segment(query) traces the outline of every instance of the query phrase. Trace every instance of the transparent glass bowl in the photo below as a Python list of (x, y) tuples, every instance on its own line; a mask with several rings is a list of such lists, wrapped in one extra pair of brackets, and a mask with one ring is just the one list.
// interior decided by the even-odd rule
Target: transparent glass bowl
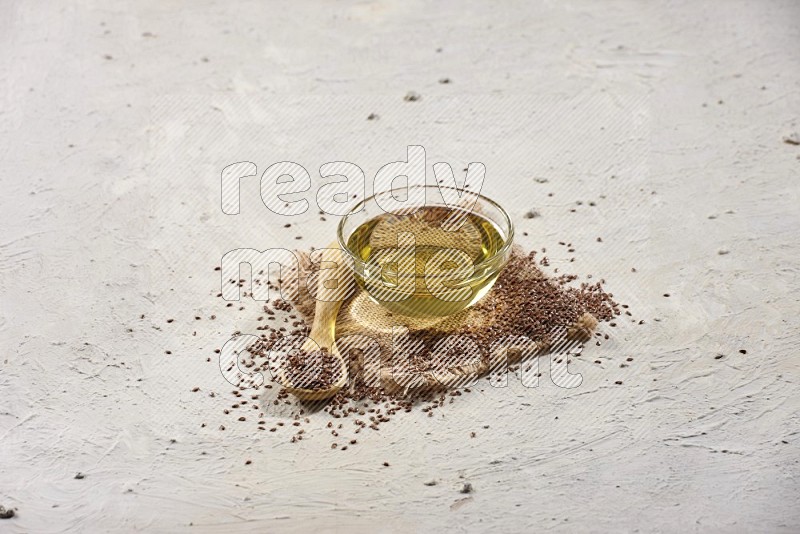
[[(479, 194), (450, 188), (425, 185), (378, 193), (355, 205), (347, 215), (340, 220), (337, 231), (338, 244), (352, 260), (355, 280), (371, 299), (394, 313), (412, 317), (440, 317), (455, 314), (473, 305), (490, 290), (510, 256), (514, 233), (512, 221), (505, 210), (495, 202)], [(407, 191), (409, 205), (390, 213), (381, 208), (394, 199), (403, 200)]]

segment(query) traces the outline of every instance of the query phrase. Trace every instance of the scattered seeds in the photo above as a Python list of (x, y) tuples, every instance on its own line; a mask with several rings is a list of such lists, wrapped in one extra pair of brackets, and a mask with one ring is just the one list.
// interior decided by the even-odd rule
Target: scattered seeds
[(788, 135), (783, 137), (783, 141), (784, 143), (797, 146), (798, 145), (800, 145), (800, 136), (797, 132), (793, 132)]
[[(554, 328), (578, 324), (585, 314), (589, 313), (598, 321), (609, 323), (623, 312), (610, 294), (603, 290), (604, 281), (578, 284), (576, 275), (558, 274), (548, 277), (539, 266), (548, 264), (547, 258), (534, 252), (523, 254), (518, 251), (513, 254), (491, 293), (473, 307), (476, 317), (492, 316), (491, 328), (470, 329), (468, 333), (480, 347), (487, 346), (502, 336), (524, 334), (531, 339), (546, 339)], [(347, 450), (359, 442), (353, 436), (362, 432), (379, 431), (381, 426), (400, 414), (410, 412), (421, 403), (421, 410), (431, 418), (441, 414), (440, 410), (461, 396), (470, 393), (470, 389), (427, 392), (418, 396), (408, 396), (402, 391), (368, 387), (359, 377), (363, 370), (357, 366), (352, 386), (340, 391), (324, 405), (323, 410), (333, 419), (326, 424), (332, 434), (338, 441), (331, 444), (331, 449)], [(262, 331), (261, 340), (240, 355), (235, 365), (262, 373), (265, 378), (278, 369), (268, 359), (269, 349), (277, 339), (292, 333), (307, 334), (309, 327), (289, 302), (279, 299), (264, 304), (258, 328)], [(246, 417), (238, 415), (247, 407), (259, 413), (253, 424), (254, 429), (274, 431), (288, 423), (295, 427), (311, 423), (304, 405), (297, 404), (285, 389), (277, 388), (277, 396), (257, 403), (259, 396), (238, 388), (232, 392), (237, 401), (223, 411), (245, 423)], [(293, 352), (288, 355), (282, 369), (293, 385), (311, 389), (325, 388), (337, 377), (338, 359), (322, 349), (316, 353)], [(413, 334), (423, 347), (408, 358), (408, 370), (414, 372), (429, 372), (442, 362), (433, 358), (430, 351), (442, 336), (434, 331), (421, 331)], [(276, 422), (272, 427), (267, 427), (263, 402), (270, 406), (294, 406), (293, 420)], [(298, 428), (295, 434), (285, 437), (294, 444), (309, 436), (304, 429)], [(493, 314), (498, 307), (510, 310), (527, 310), (523, 313)], [(443, 358), (451, 364), (463, 355), (455, 351)], [(265, 384), (259, 392), (274, 388), (272, 384)], [(575, 251), (571, 243), (561, 242), (562, 246)], [(585, 329), (590, 337), (594, 328), (593, 324)], [(532, 209), (528, 219), (539, 215)], [(267, 280), (271, 290), (279, 288)], [(350, 428), (340, 421), (349, 419)], [(520, 369), (518, 365), (510, 367), (512, 372)], [(470, 432), (471, 439), (477, 437), (477, 432)], [(260, 283), (254, 271), (254, 284)], [(469, 484), (466, 492), (471, 492), (473, 487)], [(383, 467), (390, 467), (389, 462), (383, 462)]]

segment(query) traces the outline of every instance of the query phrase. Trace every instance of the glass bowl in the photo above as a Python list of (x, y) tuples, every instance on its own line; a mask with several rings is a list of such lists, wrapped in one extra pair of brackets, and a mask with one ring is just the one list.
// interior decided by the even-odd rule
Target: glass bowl
[(425, 185), (381, 192), (357, 204), (338, 222), (337, 237), (339, 245), (352, 260), (355, 280), (371, 299), (394, 313), (412, 317), (442, 317), (457, 313), (473, 305), (490, 290), (510, 256), (514, 233), (512, 221), (505, 210), (495, 202), (477, 193), (446, 187)]

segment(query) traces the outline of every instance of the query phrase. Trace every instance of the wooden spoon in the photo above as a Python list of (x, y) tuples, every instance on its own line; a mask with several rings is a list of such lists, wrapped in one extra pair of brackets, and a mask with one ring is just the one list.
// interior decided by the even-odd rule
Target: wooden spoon
[[(343, 252), (337, 242), (332, 242), (322, 253), (321, 262), (332, 262), (337, 264), (337, 268), (332, 270), (335, 274), (329, 277), (320, 276), (317, 282), (317, 288), (314, 318), (308, 338), (300, 349), (308, 353), (319, 350), (324, 348), (337, 359), (340, 367), (337, 381), (325, 389), (310, 389), (295, 387), (286, 375), (284, 368), (280, 369), (279, 380), (284, 388), (300, 400), (309, 401), (321, 400), (329, 398), (336, 394), (348, 382), (348, 366), (336, 347), (335, 340), (335, 327), (337, 316), (343, 302), (347, 297), (353, 281), (352, 272)], [(338, 279), (338, 287), (334, 289), (324, 287), (324, 282), (330, 279)], [(319, 300), (324, 297), (327, 301)]]

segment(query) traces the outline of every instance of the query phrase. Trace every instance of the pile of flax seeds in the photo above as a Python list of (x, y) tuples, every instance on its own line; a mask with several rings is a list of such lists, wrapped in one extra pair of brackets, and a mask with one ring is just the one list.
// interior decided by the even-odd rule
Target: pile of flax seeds
[[(293, 443), (310, 438), (304, 427), (324, 425), (329, 434), (331, 449), (345, 450), (356, 445), (362, 432), (375, 432), (394, 419), (419, 409), (429, 417), (463, 395), (468, 395), (477, 387), (475, 380), (466, 387), (450, 390), (406, 390), (376, 386), (374, 381), (367, 381), (358, 365), (359, 353), (343, 354), (350, 366), (349, 384), (328, 400), (311, 403), (300, 402), (282, 388), (277, 379), (275, 359), (270, 360), (270, 350), (277, 341), (288, 335), (308, 335), (309, 326), (299, 312), (284, 300), (275, 300), (263, 306), (263, 312), (258, 318), (260, 340), (238, 356), (238, 365), (250, 373), (260, 373), (266, 381), (255, 390), (247, 384), (233, 390), (231, 404), (222, 411), (237, 424), (253, 423), (255, 430), (276, 434)], [(462, 331), (448, 333), (471, 337), (479, 347), (487, 347), (497, 338), (510, 335), (522, 335), (534, 340), (543, 338), (556, 329), (571, 325), (586, 312), (613, 328), (622, 317), (636, 323), (625, 305), (618, 304), (603, 288), (603, 282), (574, 284), (578, 277), (574, 275), (547, 276), (539, 267), (549, 265), (546, 256), (539, 259), (535, 251), (528, 254), (514, 253), (488, 296), (474, 306), (474, 312), (488, 316), (500, 305), (514, 313), (491, 314), (491, 324), (467, 327)], [(304, 387), (323, 388), (331, 378), (337, 359), (323, 352), (311, 359), (296, 354), (283, 361), (285, 372)], [(425, 370), (436, 366), (431, 350), (440, 334), (416, 333), (418, 343), (409, 343), (416, 353), (403, 355), (414, 369)], [(594, 332), (594, 341), (598, 345), (609, 335)], [(231, 281), (242, 286), (245, 280)], [(516, 371), (520, 366), (512, 366), (509, 371)], [(218, 429), (226, 430), (223, 423)], [(306, 372), (313, 376), (304, 378)]]

